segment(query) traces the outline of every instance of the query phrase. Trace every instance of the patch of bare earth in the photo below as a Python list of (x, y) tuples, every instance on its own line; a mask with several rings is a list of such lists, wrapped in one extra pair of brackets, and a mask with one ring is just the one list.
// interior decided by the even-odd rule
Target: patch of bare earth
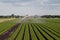
[(0, 22), (2, 22), (10, 20), (14, 20), (16, 18), (11, 18), (9, 19), (0, 19)]

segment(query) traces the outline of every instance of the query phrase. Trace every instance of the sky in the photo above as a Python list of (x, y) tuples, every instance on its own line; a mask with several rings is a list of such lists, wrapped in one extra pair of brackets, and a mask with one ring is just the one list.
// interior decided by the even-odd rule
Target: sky
[(13, 14), (18, 15), (28, 15), (26, 14), (31, 15), (60, 15), (60, 0), (0, 0), (0, 15), (9, 15)]

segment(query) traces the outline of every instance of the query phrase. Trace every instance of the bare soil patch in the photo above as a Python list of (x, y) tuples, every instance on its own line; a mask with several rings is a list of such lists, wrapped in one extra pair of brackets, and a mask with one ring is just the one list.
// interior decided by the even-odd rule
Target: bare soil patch
[(10, 20), (14, 20), (16, 18), (10, 18), (8, 19), (0, 19), (0, 22), (2, 22)]

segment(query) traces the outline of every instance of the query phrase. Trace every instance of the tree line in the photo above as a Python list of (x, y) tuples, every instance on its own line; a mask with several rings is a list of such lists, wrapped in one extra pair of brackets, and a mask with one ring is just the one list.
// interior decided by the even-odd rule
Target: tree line
[(40, 16), (43, 18), (60, 18), (60, 15), (42, 15), (44, 16)]
[(0, 16), (0, 18), (17, 18), (22, 17), (24, 16), (15, 15), (13, 14), (9, 16), (8, 15), (4, 16)]

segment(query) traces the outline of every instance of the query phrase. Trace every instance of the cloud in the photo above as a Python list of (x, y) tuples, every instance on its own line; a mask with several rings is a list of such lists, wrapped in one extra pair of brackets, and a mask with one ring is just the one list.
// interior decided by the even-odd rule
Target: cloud
[(40, 15), (44, 15), (49, 14), (47, 15), (52, 14), (52, 15), (55, 14), (57, 15), (60, 14), (60, 10), (59, 12), (60, 8), (60, 1), (58, 4), (58, 0), (56, 3), (55, 1), (57, 0), (53, 1), (55, 0), (51, 1), (53, 0), (1, 0), (3, 1), (0, 0), (0, 15), (4, 14), (4, 15), (8, 14), (7, 15), (11, 14), (22, 15), (30, 14), (28, 15), (37, 15), (35, 14)]

